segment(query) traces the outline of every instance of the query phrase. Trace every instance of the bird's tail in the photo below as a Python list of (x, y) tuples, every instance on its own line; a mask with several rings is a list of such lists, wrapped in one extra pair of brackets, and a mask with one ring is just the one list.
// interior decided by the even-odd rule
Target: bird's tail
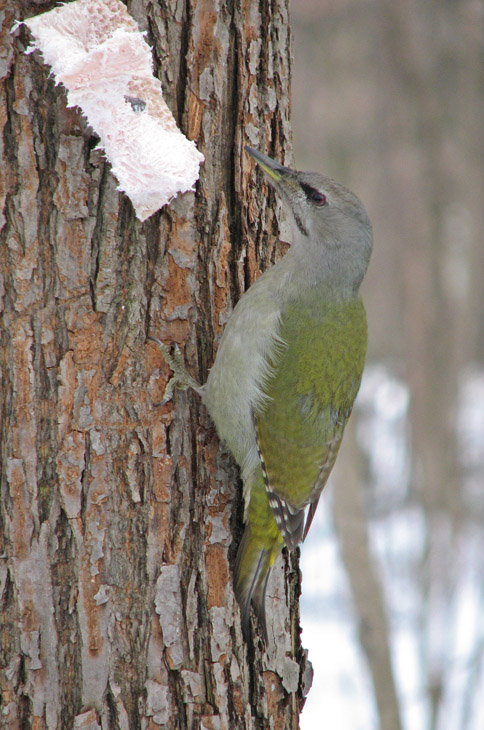
[(249, 521), (245, 528), (244, 534), (237, 555), (235, 574), (235, 592), (237, 600), (241, 608), (242, 618), (242, 627), (244, 635), (247, 639), (249, 632), (249, 616), (251, 600), (262, 627), (267, 641), (267, 629), (265, 607), (265, 594), (270, 573), (273, 565), (283, 546), (281, 535), (271, 537), (266, 534), (263, 539), (257, 539)]

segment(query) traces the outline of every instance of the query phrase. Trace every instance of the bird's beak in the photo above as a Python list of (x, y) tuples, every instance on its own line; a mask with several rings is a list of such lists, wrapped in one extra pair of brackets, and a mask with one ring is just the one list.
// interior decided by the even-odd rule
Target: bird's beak
[(281, 178), (292, 172), (289, 168), (283, 166), (274, 160), (258, 151), (248, 146), (245, 146), (245, 150), (254, 158), (270, 180), (276, 183), (280, 182)]

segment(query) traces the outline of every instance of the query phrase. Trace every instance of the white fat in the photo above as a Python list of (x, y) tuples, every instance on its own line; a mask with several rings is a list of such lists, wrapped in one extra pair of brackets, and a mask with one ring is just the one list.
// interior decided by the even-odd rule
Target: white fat
[(130, 197), (139, 220), (146, 219), (180, 192), (192, 190), (199, 175), (199, 166), (204, 158), (195, 145), (182, 134), (163, 98), (160, 81), (154, 77), (151, 50), (137, 26), (120, 0), (77, 0), (25, 21), (35, 40), (28, 52), (38, 49), (42, 52), (45, 62), (50, 65), (57, 83), (62, 83), (67, 89), (68, 106), (79, 106), (94, 131), (100, 138), (100, 145), (111, 163), (113, 173), (119, 181), (119, 188)]

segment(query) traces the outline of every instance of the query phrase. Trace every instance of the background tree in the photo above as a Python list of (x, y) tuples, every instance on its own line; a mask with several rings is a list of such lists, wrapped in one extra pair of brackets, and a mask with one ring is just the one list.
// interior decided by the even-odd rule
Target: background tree
[[(418, 1), (411, 3), (301, 0), (292, 7), (295, 47), (293, 124), (297, 165), (321, 170), (345, 182), (364, 200), (374, 225), (375, 247), (363, 291), (369, 322), (369, 351), (366, 372), (352, 422), (357, 434), (352, 449), (348, 434), (335, 470), (334, 524), (353, 600), (338, 605), (339, 617), (354, 613), (353, 629), (363, 657), (361, 677), (369, 679), (369, 720), (365, 725), (359, 704), (358, 723), (338, 717), (338, 728), (396, 728), (395, 703), (403, 727), (430, 730), (478, 730), (483, 724), (484, 658), (482, 629), (484, 552), (484, 374), (483, 363), (484, 281), (482, 247), (484, 179), (482, 3), (465, 0), (448, 3)], [(314, 614), (338, 599), (326, 576), (313, 596)], [(303, 553), (303, 600), (309, 597), (315, 578), (304, 563), (312, 545), (306, 544)], [(311, 693), (308, 708), (319, 696), (327, 704), (323, 688)], [(354, 696), (341, 699), (346, 709), (358, 706)], [(305, 630), (311, 659), (316, 658)], [(393, 678), (386, 669), (390, 656)], [(348, 680), (358, 684), (354, 671)], [(333, 493), (329, 486), (325, 504)]]
[(178, 125), (206, 156), (195, 194), (185, 194), (141, 225), (128, 199), (116, 191), (116, 181), (78, 109), (67, 109), (65, 91), (55, 85), (39, 55), (24, 55), (30, 36), (24, 27), (10, 34), (13, 22), (51, 9), (56, 3), (5, 0), (3, 7), (0, 102), (1, 152), (0, 205), (1, 377), (1, 470), (0, 655), (2, 728), (122, 729), (149, 728), (296, 728), (307, 671), (299, 639), (297, 599), (299, 588), (297, 561), (283, 557), (270, 587), (270, 649), (266, 654), (261, 639), (245, 645), (232, 589), (232, 563), (240, 535), (242, 509), (237, 470), (219, 443), (208, 415), (194, 394), (180, 392), (168, 406), (157, 407), (170, 373), (157, 348), (145, 340), (148, 333), (182, 346), (190, 372), (204, 381), (230, 310), (251, 281), (279, 255), (275, 197), (261, 183), (242, 147), (246, 142), (284, 160), (290, 156), (289, 95), (291, 48), (286, 0), (239, 3), (212, 1), (128, 2), (128, 8), (153, 47), (154, 66)]

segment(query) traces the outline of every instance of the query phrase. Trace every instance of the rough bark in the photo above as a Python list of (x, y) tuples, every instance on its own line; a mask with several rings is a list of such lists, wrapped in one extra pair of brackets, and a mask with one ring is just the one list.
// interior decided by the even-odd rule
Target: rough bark
[(219, 442), (209, 417), (194, 394), (180, 393), (167, 406), (157, 407), (170, 372), (147, 334), (181, 345), (189, 371), (204, 381), (225, 322), (242, 291), (278, 254), (275, 202), (243, 153), (243, 143), (253, 144), (283, 160), (290, 143), (289, 112), (290, 41), (287, 0), (238, 3), (203, 0), (128, 3), (128, 9), (148, 36), (165, 96), (181, 128), (206, 156), (196, 192), (185, 194), (143, 224), (136, 220), (130, 203), (121, 193), (78, 109), (67, 109), (64, 90), (55, 86), (38, 54), (24, 55), (29, 38), (25, 27), (10, 35), (13, 21), (49, 10), (55, 3), (5, 1), (1, 42), (0, 87), (1, 168), (0, 185), (1, 432), (0, 669), (2, 728), (121, 730), (140, 728), (297, 728), (305, 664), (299, 638), (297, 561), (280, 560), (269, 591), (269, 649), (257, 635), (247, 646), (241, 636), (239, 613), (232, 591), (232, 565), (241, 530), (241, 497), (237, 469)]

